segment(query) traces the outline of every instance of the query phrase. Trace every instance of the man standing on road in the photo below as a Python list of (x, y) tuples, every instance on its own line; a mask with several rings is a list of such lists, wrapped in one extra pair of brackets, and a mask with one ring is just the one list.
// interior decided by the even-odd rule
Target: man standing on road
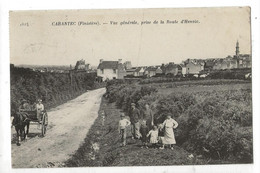
[(140, 111), (135, 107), (135, 103), (131, 103), (130, 119), (132, 126), (132, 136), (133, 134), (132, 138), (139, 139), (140, 137), (140, 122), (139, 124), (140, 116)]

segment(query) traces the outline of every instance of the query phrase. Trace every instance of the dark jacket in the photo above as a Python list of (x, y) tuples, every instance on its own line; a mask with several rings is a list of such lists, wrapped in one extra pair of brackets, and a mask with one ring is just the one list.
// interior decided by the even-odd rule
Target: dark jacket
[(142, 126), (140, 128), (140, 132), (142, 136), (141, 139), (142, 142), (147, 142), (148, 140), (147, 133), (148, 135), (148, 127), (144, 126), (146, 127)]
[(142, 119), (146, 120), (150, 120), (148, 119), (152, 120), (153, 118), (153, 114), (151, 109), (150, 108), (147, 110), (142, 111)]
[(140, 111), (136, 108), (133, 110), (131, 110), (130, 115), (130, 119), (131, 123), (135, 123), (139, 122), (140, 116)]

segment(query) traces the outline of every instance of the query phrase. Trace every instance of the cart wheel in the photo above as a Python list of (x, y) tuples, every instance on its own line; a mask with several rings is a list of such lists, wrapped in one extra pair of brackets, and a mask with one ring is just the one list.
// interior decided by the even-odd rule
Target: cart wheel
[(46, 114), (45, 123), (46, 128), (47, 128), (48, 122), (48, 115), (46, 111), (45, 116)]
[(43, 138), (45, 136), (46, 132), (46, 114), (45, 112), (42, 116), (41, 130), (42, 136)]

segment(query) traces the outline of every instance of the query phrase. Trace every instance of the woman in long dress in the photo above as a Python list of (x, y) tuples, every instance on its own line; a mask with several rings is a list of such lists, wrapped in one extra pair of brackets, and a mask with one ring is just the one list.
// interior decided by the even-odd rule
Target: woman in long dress
[(163, 121), (162, 128), (165, 128), (164, 133), (164, 137), (162, 142), (163, 144), (161, 148), (160, 146), (160, 149), (164, 149), (165, 144), (166, 145), (170, 145), (171, 149), (173, 149), (173, 145), (177, 143), (176, 142), (173, 130), (174, 129), (178, 127), (178, 124), (174, 119), (173, 120), (169, 114), (164, 122)]

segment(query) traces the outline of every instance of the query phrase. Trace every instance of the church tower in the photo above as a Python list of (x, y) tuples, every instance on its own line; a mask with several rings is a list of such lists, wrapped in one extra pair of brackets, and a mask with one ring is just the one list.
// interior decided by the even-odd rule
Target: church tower
[(239, 55), (240, 51), (239, 53), (239, 43), (237, 40), (236, 45), (236, 47), (235, 56), (234, 56), (236, 60), (236, 68), (240, 68), (240, 65), (242, 65), (242, 60), (240, 60)]
[(237, 59), (239, 56), (239, 52), (240, 54), (239, 49), (239, 42), (237, 40), (236, 45), (236, 51), (235, 51)]

